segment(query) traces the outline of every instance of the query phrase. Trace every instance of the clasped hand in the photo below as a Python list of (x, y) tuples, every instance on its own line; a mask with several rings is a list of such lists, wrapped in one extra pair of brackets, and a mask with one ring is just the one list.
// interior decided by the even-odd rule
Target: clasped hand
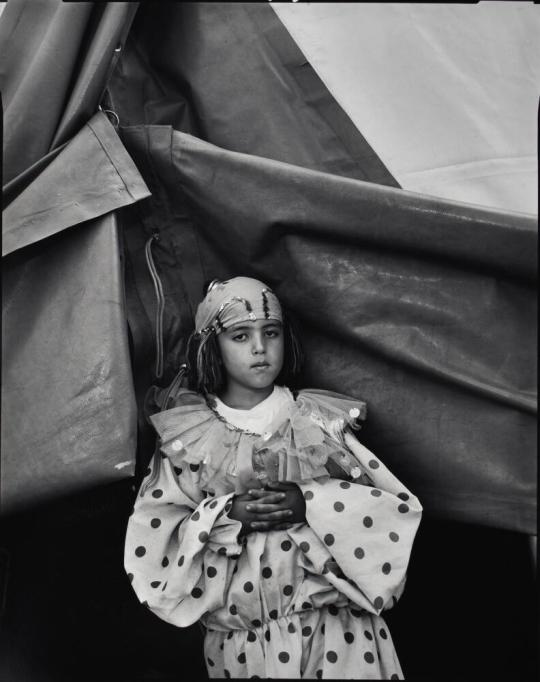
[(289, 528), (295, 523), (305, 522), (305, 503), (303, 494), (296, 483), (270, 482), (263, 488), (251, 487), (247, 493), (233, 496), (233, 504), (229, 513), (229, 517), (242, 522), (242, 534), (257, 531), (281, 530)]

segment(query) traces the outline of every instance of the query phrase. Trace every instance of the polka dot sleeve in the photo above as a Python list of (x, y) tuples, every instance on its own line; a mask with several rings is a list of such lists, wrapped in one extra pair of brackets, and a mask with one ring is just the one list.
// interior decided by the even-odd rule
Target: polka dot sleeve
[(137, 497), (128, 525), (126, 538), (124, 564), (139, 600), (164, 620), (178, 626), (186, 626), (195, 622), (205, 613), (221, 607), (225, 602), (233, 567), (230, 557), (240, 555), (242, 546), (238, 539), (241, 524), (227, 516), (233, 494), (205, 498), (199, 487), (198, 465), (188, 465), (182, 468), (173, 465), (167, 457), (156, 463), (156, 454), (151, 467), (159, 474), (147, 476)]
[(346, 443), (364, 471), (369, 472), (370, 485), (333, 479), (312, 480), (299, 484), (305, 497), (307, 525), (288, 532), (298, 543), (301, 550), (305, 546), (304, 559), (307, 569), (325, 575), (326, 579), (360, 607), (377, 614), (393, 604), (392, 597), (397, 600), (403, 590), (411, 550), (421, 516), (422, 508), (419, 502), (379, 460), (350, 434), (346, 434)]

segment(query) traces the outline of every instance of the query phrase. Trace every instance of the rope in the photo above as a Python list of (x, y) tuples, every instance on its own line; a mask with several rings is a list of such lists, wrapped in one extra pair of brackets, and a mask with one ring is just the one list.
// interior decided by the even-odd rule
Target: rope
[(163, 373), (163, 319), (165, 300), (161, 281), (153, 260), (151, 247), (153, 241), (159, 239), (158, 234), (153, 234), (146, 243), (145, 250), (146, 261), (153, 283), (157, 301), (155, 325), (156, 331), (156, 359), (155, 374), (156, 378), (161, 378)]

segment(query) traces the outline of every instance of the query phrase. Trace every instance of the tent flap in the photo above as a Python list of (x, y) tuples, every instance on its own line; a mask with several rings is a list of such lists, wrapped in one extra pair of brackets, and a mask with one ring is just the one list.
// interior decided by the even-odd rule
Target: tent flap
[(97, 109), (109, 74), (121, 52), (121, 46), (138, 6), (136, 2), (99, 3), (87, 2), (76, 3), (59, 0), (12, 0), (7, 4), (0, 23), (0, 89), (2, 93), (4, 113), (4, 182), (11, 181), (56, 147), (73, 137)]
[(84, 230), (64, 232), (24, 252), (24, 258), (15, 255), (3, 261), (2, 426), (2, 511), (6, 512), (34, 505), (39, 502), (133, 476), (136, 444), (136, 414), (127, 339), (123, 286), (116, 219), (113, 213), (89, 222)]
[(94, 116), (30, 185), (10, 203), (3, 213), (3, 256), (66, 229), (147, 197), (149, 192), (136, 167), (121, 143), (114, 128), (102, 112)]

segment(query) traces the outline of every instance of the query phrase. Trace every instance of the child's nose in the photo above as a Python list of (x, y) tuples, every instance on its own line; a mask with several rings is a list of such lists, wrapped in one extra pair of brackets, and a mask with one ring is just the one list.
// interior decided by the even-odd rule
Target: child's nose
[(259, 353), (264, 352), (264, 341), (262, 335), (255, 334), (253, 338), (253, 348), (252, 348), (254, 353)]

